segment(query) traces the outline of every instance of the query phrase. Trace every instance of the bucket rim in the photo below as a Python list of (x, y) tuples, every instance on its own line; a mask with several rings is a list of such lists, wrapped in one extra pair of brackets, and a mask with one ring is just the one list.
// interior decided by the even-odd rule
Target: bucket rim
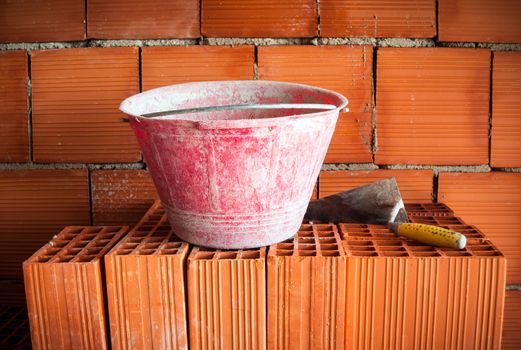
[[(272, 123), (274, 119), (281, 121), (299, 118), (309, 118), (318, 117), (334, 113), (338, 113), (348, 105), (348, 99), (340, 93), (330, 90), (310, 85), (297, 83), (267, 80), (217, 80), (213, 81), (204, 81), (175, 84), (160, 87), (152, 89), (130, 96), (121, 102), (119, 109), (126, 114), (139, 123), (146, 122), (160, 122), (169, 121), (195, 124), (201, 127), (235, 127), (264, 126)], [(160, 92), (191, 86), (207, 86), (227, 84), (231, 85), (236, 84), (248, 84), (258, 85), (274, 85), (299, 88), (311, 90), (336, 97), (340, 103), (334, 103), (337, 108), (304, 114), (295, 114), (272, 118), (244, 119), (234, 119), (232, 120), (218, 119), (206, 121), (199, 121), (191, 119), (183, 119), (179, 118), (173, 119), (168, 119), (168, 117), (157, 117), (153, 118), (143, 117), (142, 114), (138, 114), (133, 111), (133, 102), (137, 97), (142, 98), (149, 95), (155, 96)], [(154, 111), (147, 111), (148, 114)]]

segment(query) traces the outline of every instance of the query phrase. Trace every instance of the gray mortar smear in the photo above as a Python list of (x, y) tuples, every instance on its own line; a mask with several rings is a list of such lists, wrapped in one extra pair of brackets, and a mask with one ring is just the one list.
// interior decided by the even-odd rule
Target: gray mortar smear
[(120, 170), (135, 170), (146, 169), (146, 165), (141, 162), (137, 163), (122, 163), (100, 164), (67, 163), (0, 163), (0, 170), (43, 170), (47, 169), (58, 170), (89, 169)]
[(378, 169), (378, 166), (372, 163), (353, 163), (347, 164), (341, 163), (343, 164), (323, 164), (321, 168), (322, 171), (326, 171), (347, 170), (352, 171), (363, 170), (361, 171), (373, 170)]
[(401, 170), (433, 170), (435, 176), (436, 175), (441, 172), (455, 172), (476, 173), (491, 172), (491, 167), (487, 165), (460, 165), (454, 166), (450, 165), (421, 165), (399, 164), (394, 164), (392, 165), (383, 165), (380, 167), (384, 169)]

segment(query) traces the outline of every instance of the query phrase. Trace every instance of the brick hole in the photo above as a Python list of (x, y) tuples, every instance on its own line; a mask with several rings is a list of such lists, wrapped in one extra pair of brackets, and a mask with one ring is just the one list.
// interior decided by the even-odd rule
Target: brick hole
[(154, 237), (150, 236), (152, 237), (148, 237), (143, 240), (144, 243), (156, 243), (161, 242), (163, 241), (165, 237)]
[(197, 253), (196, 252), (195, 258), (201, 260), (210, 260), (214, 258), (215, 252), (205, 252), (201, 251)]
[(67, 255), (62, 255), (64, 256), (59, 256), (58, 258), (58, 262), (63, 263), (70, 262), (74, 257), (75, 256)]
[(314, 244), (315, 242), (315, 241), (314, 237), (299, 237), (297, 240), (298, 243), (305, 244)]
[(134, 250), (132, 249), (121, 249), (116, 252), (117, 255), (128, 255)]
[(438, 252), (434, 251), (412, 251), (411, 254), (412, 256), (421, 257), (437, 257), (441, 256)]
[(239, 258), (244, 259), (256, 259), (260, 257), (260, 252), (258, 251), (242, 251)]
[(48, 255), (52, 256), (57, 254), (62, 249), (58, 248), (46, 248), (43, 253), (44, 255)]
[(151, 255), (155, 253), (153, 252), (157, 252), (156, 251), (155, 249), (148, 249), (144, 248), (146, 249), (139, 249), (138, 252), (139, 255)]
[(405, 248), (398, 246), (380, 246), (379, 249), (380, 251), (385, 252), (389, 252), (394, 251), (398, 252), (399, 251), (404, 252), (406, 251)]
[(494, 250), (484, 251), (479, 250), (481, 251), (473, 251), (472, 253), (477, 256), (499, 256), (501, 255), (498, 251)]
[(366, 232), (350, 232), (346, 233), (348, 237), (371, 237), (371, 235), (368, 230), (366, 234)]
[(85, 228), (85, 230), (81, 233), (94, 233), (92, 234), (100, 233), (103, 229), (103, 227), (87, 227), (89, 228)]
[(156, 233), (157, 232), (165, 234), (169, 233), (171, 231), (171, 227), (167, 226), (160, 226), (156, 229)]
[(316, 251), (314, 250), (299, 250), (298, 253), (299, 256), (316, 256)]
[(156, 238), (158, 237), (162, 239), (166, 237), (167, 236), (169, 232), (166, 232), (158, 231), (157, 230), (153, 232), (149, 237), (156, 237)]
[(103, 233), (97, 236), (100, 238), (103, 239), (112, 239), (115, 235), (115, 233), (109, 232), (105, 232), (107, 233)]
[(280, 243), (276, 245), (276, 249), (281, 250), (293, 250), (294, 248), (294, 244), (290, 243)]
[(89, 244), (90, 242), (91, 241), (83, 240), (81, 241), (73, 242), (71, 248), (83, 248)]
[(167, 242), (169, 243), (165, 243), (164, 246), (165, 249), (176, 249), (181, 247), (182, 245), (182, 243), (180, 242)]
[(370, 257), (375, 257), (379, 255), (375, 252), (374, 251), (370, 252), (360, 252), (352, 251), (351, 254), (353, 256)]
[(430, 246), (426, 246), (416, 245), (418, 246), (412, 245), (408, 245), (408, 248), (413, 251), (416, 252), (421, 252), (419, 251), (425, 252), (432, 251), (436, 251), (436, 249), (434, 247)]
[(313, 232), (309, 231), (299, 231), (298, 234), (298, 238), (312, 238), (314, 237)]
[(385, 241), (378, 241), (375, 243), (379, 246), (385, 247), (386, 246), (402, 246), (402, 242), (400, 241), (392, 240), (389, 240)]
[(329, 250), (338, 250), (338, 245), (336, 244), (320, 244), (320, 248), (322, 251)]
[(164, 249), (160, 251), (159, 254), (164, 255), (174, 255), (178, 253), (178, 249)]
[(141, 247), (139, 248), (144, 249), (158, 249), (161, 243), (143, 243)]
[(139, 231), (144, 232), (142, 231), (149, 232), (153, 229), (154, 229), (155, 225), (156, 224), (149, 224), (145, 223), (141, 225), (140, 225), (138, 229)]
[(298, 246), (298, 250), (301, 251), (317, 250), (316, 249), (316, 245), (314, 244), (299, 244)]
[(281, 242), (282, 243), (294, 243), (294, 238), (290, 238), (288, 239)]
[(334, 231), (321, 231), (317, 232), (317, 233), (319, 237), (334, 237)]
[(300, 226), (299, 231), (313, 231), (313, 226), (311, 225), (301, 225), (301, 228)]
[(275, 255), (278, 256), (289, 256), (293, 255), (293, 251), (287, 250), (276, 250), (276, 251)]
[(77, 237), (77, 235), (75, 234), (66, 233), (60, 236), (61, 241), (62, 240), (70, 241)]
[(65, 247), (70, 241), (66, 240), (61, 240), (55, 240), (50, 242), (50, 246), (54, 247), (61, 248)]
[(73, 256), (78, 254), (82, 249), (83, 248), (69, 248), (65, 250), (65, 255), (71, 255)]
[(457, 257), (458, 256), (473, 256), (468, 251), (448, 250), (443, 249), (442, 251), (444, 255), (449, 256)]
[(333, 231), (335, 230), (335, 226), (330, 224), (317, 224), (315, 226), (318, 231)]
[(351, 245), (350, 250), (355, 251), (361, 252), (366, 251), (375, 251), (375, 248), (372, 246), (352, 246)]
[(100, 253), (101, 252), (103, 248), (101, 247), (90, 247), (92, 248), (88, 248), (85, 250), (86, 254), (92, 255), (96, 255)]
[(474, 245), (472, 246), (468, 246), (468, 250), (469, 249), (473, 251), (477, 250), (482, 251), (488, 251), (493, 250), (495, 249), (491, 246), (487, 245)]
[(351, 246), (371, 246), (371, 247), (373, 246), (373, 242), (371, 241), (348, 241), (348, 245)]
[(132, 237), (138, 238), (142, 238), (147, 236), (148, 235), (148, 231), (135, 231), (132, 233)]
[(338, 250), (334, 251), (336, 250), (326, 250), (321, 252), (322, 256), (330, 256), (328, 257), (340, 256), (340, 252)]
[(111, 241), (108, 239), (99, 239), (101, 240), (96, 240), (92, 246), (95, 247), (104, 247)]
[(319, 237), (318, 239), (320, 244), (327, 243), (336, 243), (336, 239), (335, 238), (325, 237)]
[(409, 256), (407, 252), (405, 251), (381, 251), (380, 254), (380, 256), (387, 257), (405, 257)]
[(72, 234), (78, 234), (83, 231), (84, 228), (82, 227), (78, 227), (76, 228), (71, 228), (67, 230), (67, 233)]
[(78, 257), (77, 260), (79, 262), (85, 263), (86, 262), (90, 262), (96, 257), (93, 255), (82, 255)]
[(219, 252), (216, 258), (219, 259), (235, 259), (237, 256), (237, 252)]
[(150, 222), (157, 222), (161, 220), (162, 216), (162, 214), (155, 213), (151, 215), (150, 215), (147, 221)]
[(95, 236), (96, 238), (96, 234), (80, 234), (77, 239), (80, 240), (92, 240)]
[(36, 262), (44, 263), (49, 261), (53, 256), (43, 255), (44, 256), (39, 256), (36, 258)]

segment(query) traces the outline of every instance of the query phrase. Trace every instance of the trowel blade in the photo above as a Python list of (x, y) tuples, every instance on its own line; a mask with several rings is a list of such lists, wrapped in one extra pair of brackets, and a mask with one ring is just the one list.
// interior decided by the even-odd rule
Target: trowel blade
[(387, 179), (382, 180), (329, 196), (310, 203), (306, 213), (304, 219), (309, 221), (328, 222), (336, 223), (341, 222), (352, 222), (368, 224), (387, 224), (393, 222), (408, 222), (408, 217), (395, 178), (392, 177)]

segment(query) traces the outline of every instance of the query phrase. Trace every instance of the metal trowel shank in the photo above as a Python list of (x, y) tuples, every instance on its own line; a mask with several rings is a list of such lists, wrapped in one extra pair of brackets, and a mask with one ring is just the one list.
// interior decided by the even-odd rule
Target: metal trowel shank
[(394, 222), (404, 223), (409, 221), (407, 215), (395, 178), (394, 177), (379, 181), (326, 197), (310, 203), (306, 212), (304, 219), (309, 221), (330, 222), (354, 222), (368, 224), (386, 224)]

